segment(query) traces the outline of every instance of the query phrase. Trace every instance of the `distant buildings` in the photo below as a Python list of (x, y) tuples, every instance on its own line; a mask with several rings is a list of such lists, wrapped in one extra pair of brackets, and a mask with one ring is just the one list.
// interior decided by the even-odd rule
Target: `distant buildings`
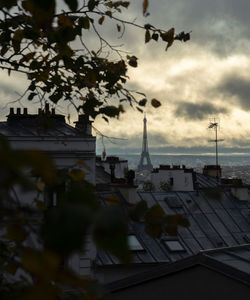
[[(46, 105), (46, 110), (30, 116), (25, 109), (22, 114), (19, 108), (15, 114), (12, 108), (6, 122), (0, 122), (0, 134), (6, 136), (15, 149), (35, 148), (44, 151), (50, 155), (55, 162), (58, 168), (69, 168), (74, 167), (78, 160), (83, 160), (88, 167), (87, 178), (92, 183), (97, 185), (97, 192), (103, 206), (111, 205), (109, 199), (115, 196), (118, 200), (124, 215), (128, 216), (131, 208), (135, 204), (142, 200), (146, 202), (148, 206), (159, 205), (167, 215), (174, 215), (178, 214), (188, 219), (191, 227), (179, 227), (177, 236), (172, 236), (166, 233), (159, 238), (152, 238), (145, 231), (145, 222), (135, 222), (128, 218), (128, 239), (132, 256), (132, 264), (125, 267), (116, 257), (101, 249), (97, 249), (89, 236), (86, 252), (73, 255), (69, 263), (72, 269), (79, 274), (84, 275), (88, 274), (106, 284), (106, 290), (118, 299), (165, 299), (170, 296), (174, 299), (208, 299), (249, 299), (242, 296), (249, 292), (250, 282), (249, 246), (250, 242), (250, 199), (247, 186), (238, 181), (218, 179), (210, 173), (199, 174), (185, 167), (162, 165), (151, 173), (151, 163), (149, 158), (147, 165), (151, 182), (156, 186), (156, 191), (147, 192), (136, 190), (137, 186), (133, 184), (134, 173), (127, 170), (127, 162), (115, 157), (109, 157), (104, 161), (95, 155), (95, 139), (91, 133), (91, 124), (86, 117), (80, 116), (75, 127), (66, 124), (63, 116), (57, 114)], [(142, 153), (143, 158), (149, 156), (147, 146), (147, 135), (144, 135), (143, 149), (147, 151)], [(50, 123), (43, 122), (43, 113), (49, 116)], [(144, 133), (146, 133), (146, 123), (144, 118)]]

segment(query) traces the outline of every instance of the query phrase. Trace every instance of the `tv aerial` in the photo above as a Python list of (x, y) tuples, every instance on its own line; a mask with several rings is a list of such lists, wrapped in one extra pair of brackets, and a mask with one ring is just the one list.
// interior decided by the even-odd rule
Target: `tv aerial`
[(215, 148), (216, 154), (216, 166), (218, 169), (218, 143), (224, 141), (224, 139), (218, 139), (218, 131), (219, 123), (215, 118), (211, 121), (210, 122), (208, 128), (210, 129), (214, 129), (215, 133), (215, 139), (209, 140), (209, 142), (215, 142), (215, 144), (216, 150)]

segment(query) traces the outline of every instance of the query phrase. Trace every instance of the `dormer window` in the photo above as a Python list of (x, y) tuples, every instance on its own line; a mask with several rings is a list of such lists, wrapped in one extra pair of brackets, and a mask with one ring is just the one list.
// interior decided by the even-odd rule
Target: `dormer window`
[(135, 235), (128, 235), (128, 241), (129, 249), (132, 251), (143, 251), (144, 249), (143, 247)]

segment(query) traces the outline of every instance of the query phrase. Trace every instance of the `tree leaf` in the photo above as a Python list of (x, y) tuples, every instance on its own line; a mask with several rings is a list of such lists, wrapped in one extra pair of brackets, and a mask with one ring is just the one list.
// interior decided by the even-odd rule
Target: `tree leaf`
[(80, 17), (78, 23), (81, 27), (85, 29), (89, 29), (90, 27), (90, 22), (88, 17)]
[(72, 169), (69, 173), (69, 176), (75, 181), (80, 181), (84, 180), (85, 176), (85, 174), (82, 170), (78, 169), (74, 168), (76, 169)]
[(95, 7), (98, 2), (95, 0), (89, 0), (88, 3), (88, 9), (91, 11), (93, 11)]
[(127, 56), (127, 58), (130, 60), (128, 62), (130, 66), (135, 67), (137, 67), (138, 63), (137, 62), (137, 57), (133, 56), (129, 57), (131, 56)]
[(103, 15), (98, 21), (99, 24), (102, 25), (105, 18)]
[(145, 43), (148, 43), (149, 42), (151, 38), (150, 31), (147, 29), (145, 33)]
[(155, 108), (159, 108), (157, 107), (161, 106), (160, 100), (159, 102), (158, 100), (154, 98), (151, 100), (151, 105)]
[(145, 106), (147, 102), (147, 99), (145, 98), (141, 100), (140, 99), (139, 104), (141, 106)]
[(78, 6), (78, 1), (76, 0), (65, 0), (63, 1), (67, 4), (71, 11), (76, 11)]
[(152, 35), (152, 39), (156, 41), (158, 41), (159, 35), (160, 34), (154, 33)]
[(149, 2), (148, 0), (143, 0), (143, 15), (145, 15), (147, 13)]

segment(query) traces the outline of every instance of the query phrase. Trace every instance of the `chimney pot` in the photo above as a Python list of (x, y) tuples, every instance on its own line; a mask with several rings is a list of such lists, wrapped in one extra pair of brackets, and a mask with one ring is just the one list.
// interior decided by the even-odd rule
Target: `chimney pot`
[(21, 108), (17, 108), (17, 115), (21, 115)]
[(14, 115), (14, 109), (15, 108), (11, 107), (9, 113), (9, 115)]
[(49, 113), (49, 103), (46, 103), (45, 106), (45, 112), (48, 113)]
[(28, 109), (26, 108), (24, 108), (23, 113), (25, 115), (29, 114), (28, 113)]

